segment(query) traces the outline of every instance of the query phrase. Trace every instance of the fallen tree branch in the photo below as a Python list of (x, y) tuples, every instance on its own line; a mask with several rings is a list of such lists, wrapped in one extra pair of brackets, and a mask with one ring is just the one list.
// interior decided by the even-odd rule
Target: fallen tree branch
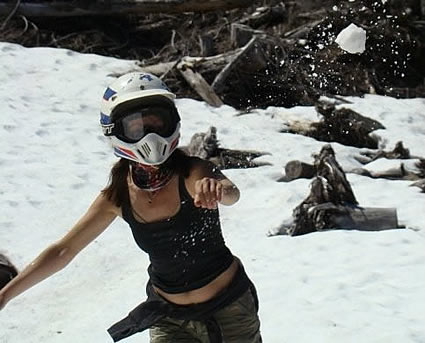
[(239, 48), (234, 50), (221, 54), (205, 57), (201, 57), (185, 56), (180, 60), (176, 60), (168, 62), (164, 62), (152, 65), (139, 64), (141, 69), (146, 72), (150, 72), (156, 75), (164, 74), (179, 63), (179, 62), (184, 61), (185, 64), (189, 64), (192, 68), (197, 70), (201, 74), (206, 71), (210, 71), (208, 72), (219, 70), (232, 61), (237, 54), (243, 49)]
[(207, 83), (200, 73), (196, 72), (192, 70), (190, 64), (189, 64), (183, 60), (182, 62), (177, 65), (177, 68), (180, 72), (184, 78), (195, 91), (204, 100), (210, 105), (216, 107), (220, 107), (223, 103), (219, 96), (215, 92), (213, 88)]
[(0, 28), (0, 30), (4, 30), (6, 26), (9, 21), (16, 13), (21, 3), (21, 0), (16, 0), (16, 1), (15, 5), (13, 9), (6, 18), (2, 24)]
[(234, 55), (232, 59), (220, 72), (215, 78), (212, 84), (212, 88), (217, 92), (218, 92), (222, 91), (225, 82), (228, 76), (237, 63), (241, 58), (241, 57), (245, 55), (249, 52), (251, 48), (253, 48), (257, 38), (254, 36), (238, 53)]
[(402, 163), (397, 167), (391, 168), (384, 171), (372, 171), (362, 168), (356, 168), (350, 171), (350, 173), (365, 176), (372, 178), (380, 178), (392, 180), (405, 180), (412, 181), (420, 179), (420, 178), (416, 173), (406, 169), (405, 165)]
[(405, 148), (402, 141), (398, 141), (392, 151), (377, 150), (379, 151), (364, 151), (360, 152), (360, 156), (355, 156), (356, 160), (363, 164), (367, 164), (380, 158), (393, 159), (407, 159), (418, 158), (420, 157), (411, 156), (409, 149)]

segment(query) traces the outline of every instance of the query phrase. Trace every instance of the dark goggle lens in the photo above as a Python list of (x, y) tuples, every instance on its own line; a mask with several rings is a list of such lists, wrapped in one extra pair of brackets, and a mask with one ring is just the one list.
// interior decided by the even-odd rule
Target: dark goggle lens
[(138, 141), (148, 134), (151, 133), (155, 133), (163, 137), (168, 137), (173, 134), (177, 124), (177, 121), (174, 117), (170, 109), (158, 107), (138, 110), (124, 116), (119, 120), (120, 132), (119, 137), (130, 142), (134, 142)]

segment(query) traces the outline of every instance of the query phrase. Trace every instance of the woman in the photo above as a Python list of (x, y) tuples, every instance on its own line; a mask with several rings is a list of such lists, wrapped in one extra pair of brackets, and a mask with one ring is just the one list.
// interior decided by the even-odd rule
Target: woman
[(112, 326), (108, 331), (115, 342), (150, 327), (151, 342), (157, 343), (166, 342), (261, 342), (258, 315), (258, 301), (254, 286), (247, 276), (240, 262), (225, 245), (221, 231), (217, 204), (232, 205), (239, 199), (239, 189), (209, 162), (185, 155), (177, 146), (180, 135), (180, 118), (174, 103), (175, 96), (158, 77), (144, 73), (130, 73), (119, 78), (105, 91), (101, 106), (101, 124), (105, 135), (109, 137), (116, 156), (121, 158), (111, 170), (110, 183), (94, 201), (86, 213), (62, 239), (49, 247), (0, 292), (0, 308), (17, 295), (66, 266), (79, 252), (105, 230), (117, 216), (121, 217), (129, 224), (136, 242), (140, 248), (149, 254), (150, 260), (148, 271), (150, 278), (146, 288), (148, 297), (125, 318)]

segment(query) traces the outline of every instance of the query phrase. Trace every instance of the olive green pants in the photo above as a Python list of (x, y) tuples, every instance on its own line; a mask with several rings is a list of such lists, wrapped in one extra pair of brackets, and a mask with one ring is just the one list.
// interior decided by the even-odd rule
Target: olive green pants
[[(215, 313), (214, 318), (220, 327), (224, 343), (262, 343), (260, 332), (260, 322), (257, 314), (257, 310), (253, 296), (250, 290), (248, 290), (234, 302)], [(166, 317), (150, 329), (151, 343), (209, 343), (208, 332), (206, 326), (203, 322), (190, 320), (179, 320)]]

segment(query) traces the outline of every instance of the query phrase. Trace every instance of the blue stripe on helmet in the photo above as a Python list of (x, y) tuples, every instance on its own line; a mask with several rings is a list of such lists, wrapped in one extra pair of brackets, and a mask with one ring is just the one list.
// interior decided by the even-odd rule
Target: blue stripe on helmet
[(117, 92), (108, 87), (105, 91), (103, 97), (103, 99), (108, 100), (115, 94), (117, 93)]
[(100, 115), (100, 122), (102, 125), (106, 125), (111, 124), (110, 116), (108, 116), (101, 112)]

